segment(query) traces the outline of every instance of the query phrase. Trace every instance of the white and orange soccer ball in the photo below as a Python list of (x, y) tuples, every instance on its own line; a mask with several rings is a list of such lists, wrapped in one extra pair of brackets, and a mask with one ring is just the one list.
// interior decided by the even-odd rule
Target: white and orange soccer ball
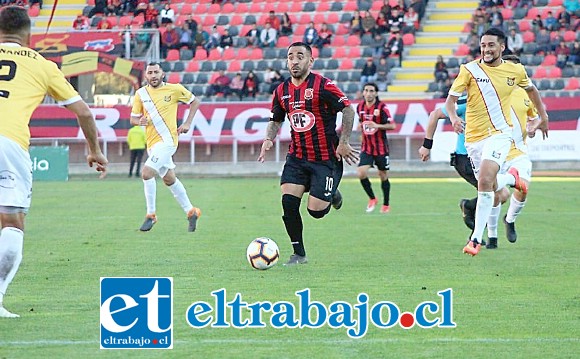
[(251, 266), (256, 269), (261, 270), (265, 270), (270, 268), (276, 264), (279, 258), (279, 249), (276, 243), (272, 239), (265, 237), (260, 237), (255, 239), (250, 243), (248, 247), (246, 256)]

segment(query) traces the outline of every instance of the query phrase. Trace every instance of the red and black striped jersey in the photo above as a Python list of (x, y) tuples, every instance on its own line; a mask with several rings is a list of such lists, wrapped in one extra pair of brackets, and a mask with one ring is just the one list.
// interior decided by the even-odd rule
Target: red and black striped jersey
[(310, 73), (300, 86), (295, 86), (290, 78), (278, 86), (274, 93), (272, 105), (271, 121), (282, 122), (287, 116), (291, 126), (291, 142), (289, 150), (289, 154), (308, 161), (324, 161), (336, 158), (335, 150), (338, 143), (338, 136), (336, 132), (336, 115), (346, 107), (350, 105), (350, 101), (338, 87), (330, 80), (318, 74)]
[(389, 153), (388, 142), (386, 132), (386, 130), (366, 127), (364, 122), (374, 122), (380, 124), (392, 123), (392, 118), (386, 104), (380, 101), (377, 101), (372, 105), (368, 107), (364, 101), (357, 105), (357, 111), (362, 130), (362, 142), (361, 151), (374, 156), (385, 155)]

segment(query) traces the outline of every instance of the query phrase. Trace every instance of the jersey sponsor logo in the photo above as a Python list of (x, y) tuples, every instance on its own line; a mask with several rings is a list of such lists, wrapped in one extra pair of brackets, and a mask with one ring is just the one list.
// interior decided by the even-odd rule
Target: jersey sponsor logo
[(514, 86), (515, 82), (515, 77), (511, 78), (513, 77), (507, 77), (507, 85), (510, 86)]
[(101, 349), (172, 349), (173, 345), (173, 277), (102, 277), (100, 281), (100, 341)]
[(364, 121), (362, 124), (362, 129), (365, 135), (371, 135), (377, 132), (379, 130), (375, 127), (370, 127), (370, 124), (375, 122), (372, 121)]
[(297, 132), (304, 132), (312, 129), (315, 123), (315, 116), (311, 112), (304, 110), (295, 110), (288, 115), (292, 129)]
[(309, 100), (313, 99), (313, 94), (314, 90), (311, 88), (309, 88), (305, 90), (304, 95), (305, 100)]
[(288, 99), (292, 97), (292, 95), (285, 95), (281, 97), (281, 101), (282, 100)]
[(486, 83), (490, 83), (491, 82), (489, 78), (477, 78), (476, 76), (475, 80), (478, 82)]

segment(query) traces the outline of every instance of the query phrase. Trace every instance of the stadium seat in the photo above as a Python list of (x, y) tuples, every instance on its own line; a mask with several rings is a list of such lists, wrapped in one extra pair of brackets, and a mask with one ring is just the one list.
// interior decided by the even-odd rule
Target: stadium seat
[(373, 37), (369, 34), (363, 34), (365, 35), (361, 36), (361, 45), (364, 46), (370, 46), (373, 41)]
[(520, 20), (526, 17), (527, 12), (527, 8), (523, 7), (519, 7), (514, 10), (513, 15), (514, 20)]
[(180, 60), (185, 61), (189, 61), (189, 60), (193, 59), (193, 51), (187, 48), (183, 48), (179, 50), (179, 52)]
[(580, 89), (580, 84), (577, 78), (574, 77), (569, 79), (565, 87), (565, 90), (576, 90)]
[(447, 62), (447, 67), (451, 69), (453, 68), (457, 68), (459, 67), (459, 63), (457, 58), (453, 57), (451, 57)]
[(343, 6), (342, 2), (333, 2), (330, 7), (330, 11), (333, 12), (338, 12), (343, 10)]
[(336, 72), (330, 71), (325, 71), (323, 74), (324, 77), (334, 81), (338, 80), (337, 79), (337, 77)]
[(161, 69), (166, 73), (171, 72), (171, 67), (172, 69), (171, 63), (170, 63), (166, 61), (162, 61), (160, 64)]
[[(330, 12), (332, 13), (327, 13), (327, 20), (326, 20), (328, 24), (334, 24), (339, 25), (339, 18), (338, 13), (336, 13)], [(335, 29), (335, 32), (339, 30), (337, 29)], [(339, 27), (341, 27), (340, 25)]]
[(241, 65), (240, 61), (236, 60), (234, 60), (230, 62), (228, 68), (228, 72), (237, 72), (241, 71)]
[(322, 60), (320, 59), (316, 61), (315, 60), (312, 66), (312, 69), (318, 72), (326, 68), (326, 65), (325, 60)]
[(179, 59), (179, 50), (174, 49), (170, 49), (167, 54), (166, 59), (168, 61), (178, 61)]
[(521, 33), (523, 33), (526, 31), (530, 31), (531, 29), (531, 25), (529, 21), (525, 20), (521, 20), (519, 23), (519, 28)]
[(261, 60), (257, 62), (256, 66), (256, 70), (259, 71), (266, 71), (269, 67), (269, 62), (265, 60)]
[(316, 9), (317, 12), (322, 13), (326, 13), (331, 10), (330, 9), (331, 5), (330, 2), (326, 1), (321, 1), (318, 5)]
[(549, 55), (544, 56), (544, 59), (542, 63), (543, 66), (553, 66), (556, 64), (556, 60), (557, 60), (556, 56), (552, 54), (547, 54)]
[(201, 63), (201, 66), (200, 71), (203, 72), (210, 72), (214, 70), (213, 66), (214, 62), (210, 61), (205, 61)]
[(202, 25), (205, 27), (210, 27), (216, 24), (216, 19), (214, 15), (212, 14), (206, 14), (202, 21)]
[(298, 19), (297, 24), (308, 24), (313, 21), (311, 15), (308, 13), (304, 13), (298, 17)]
[(562, 71), (562, 77), (567, 78), (575, 77), (574, 76), (574, 68), (570, 67), (565, 67)]
[(182, 83), (183, 84), (193, 84), (194, 82), (194, 77), (192, 73), (187, 73), (187, 72), (183, 74)]
[(236, 12), (237, 14), (241, 14), (248, 13), (249, 11), (249, 5), (246, 3), (241, 2), (237, 2), (236, 8)]
[(177, 84), (181, 82), (181, 78), (180, 73), (173, 72), (169, 74), (167, 81), (168, 83)]
[(195, 60), (190, 60), (192, 61), (189, 61), (186, 67), (186, 71), (189, 72), (198, 72), (199, 70), (199, 62)]
[(329, 47), (323, 47), (320, 51), (319, 57), (324, 58), (331, 58), (332, 56), (332, 49)]
[[(524, 43), (523, 49), (523, 53), (526, 54), (530, 54), (532, 55), (536, 53), (538, 49), (538, 47), (536, 43), (534, 42), (530, 43)], [(527, 65), (532, 65), (532, 62), (531, 57)]]
[(551, 91), (547, 91), (542, 94), (544, 98), (545, 97), (549, 98), (552, 97), (557, 97), (557, 94), (555, 92)]
[(226, 62), (224, 61), (217, 61), (214, 67), (215, 71), (227, 71), (227, 69), (228, 67)]
[(346, 47), (342, 46), (338, 47), (335, 47), (335, 49), (333, 57), (336, 58), (340, 59), (348, 57), (347, 56), (347, 51)]
[(435, 92), (439, 91), (439, 84), (436, 82), (430, 82), (428, 86), (427, 92)]
[(226, 14), (230, 14), (234, 13), (235, 9), (235, 5), (229, 2), (226, 3), (222, 5), (224, 6), (221, 9), (221, 13)]
[(541, 79), (546, 78), (547, 74), (546, 68), (542, 66), (538, 66), (535, 71), (533, 77), (535, 79)]
[(513, 17), (513, 13), (512, 9), (508, 8), (503, 8), (501, 11), (502, 16), (504, 21), (512, 18)]
[(260, 48), (253, 48), (249, 54), (249, 58), (254, 60), (258, 60), (263, 59), (263, 50)]
[(310, 2), (306, 2), (303, 4), (302, 11), (307, 12), (312, 12), (316, 11), (316, 7), (314, 3)]
[(283, 60), (272, 60), (270, 66), (275, 70), (281, 71), (281, 70), (286, 68), (286, 62)]
[[(314, 25), (318, 25), (326, 22), (326, 17), (324, 13), (316, 13), (315, 15), (314, 13), (313, 22), (316, 24)], [(311, 3), (305, 3), (308, 4), (313, 4)]]
[(252, 2), (249, 8), (249, 12), (255, 14), (261, 14), (262, 12), (263, 4), (259, 2)]
[(221, 26), (228, 25), (229, 21), (229, 16), (225, 15), (219, 15), (217, 18), (216, 24)]
[(374, 48), (373, 48), (366, 46), (367, 47), (363, 47), (362, 57), (368, 58), (369, 57), (373, 57), (374, 55)]
[(207, 84), (209, 79), (208, 78), (207, 74), (205, 73), (199, 72), (196, 78), (196, 84)]
[(549, 6), (554, 7), (558, 7), (562, 5), (563, 4), (563, 0), (549, 0), (548, 5)]
[(562, 70), (558, 67), (552, 67), (548, 72), (547, 77), (552, 79), (561, 78), (562, 76)]
[(409, 46), (414, 44), (415, 40), (414, 35), (410, 33), (407, 33), (402, 36), (403, 43), (405, 46)]
[(221, 59), (221, 55), (220, 51), (216, 48), (215, 49), (211, 49), (209, 55), (207, 59), (213, 61)]
[(256, 20), (255, 16), (251, 14), (248, 15), (247, 14), (244, 20), (244, 25), (250, 25), (258, 23), (256, 21)]
[(346, 41), (344, 37), (345, 36), (333, 36), (333, 38), (331, 42), (332, 46), (337, 47), (342, 47), (346, 45)]
[(302, 12), (302, 2), (298, 1), (294, 1), (296, 2), (292, 2), (292, 4), (289, 10), (289, 12), (296, 13)]
[(242, 67), (242, 71), (246, 71), (245, 72), (249, 71), (253, 71), (255, 68), (254, 61), (250, 60), (248, 61), (244, 61)]
[(349, 72), (350, 80), (353, 81), (360, 82), (361, 78), (361, 71), (355, 70), (356, 71), (351, 71)]
[(551, 81), (547, 79), (543, 79), (539, 82), (538, 89), (538, 90), (543, 91), (552, 89), (551, 88)]
[(122, 16), (119, 20), (119, 26), (123, 28), (128, 25), (130, 25), (132, 24), (133, 16), (129, 15), (125, 15), (127, 16)]
[[(339, 68), (340, 65), (339, 64), (338, 60), (334, 58), (327, 60), (326, 68), (331, 70), (335, 70)], [(341, 64), (343, 61), (351, 62), (351, 68), (352, 66), (352, 61), (347, 59), (346, 60), (341, 60)]]
[(359, 91), (359, 85), (358, 83), (350, 82), (346, 88), (346, 92), (352, 94), (357, 93), (355, 92)]
[(565, 83), (563, 79), (559, 78), (557, 79), (555, 79), (552, 85), (552, 89), (557, 90), (563, 90), (565, 87)]
[(357, 35), (349, 35), (346, 41), (346, 45), (349, 46), (354, 46), (359, 47), (361, 44), (361, 40), (359, 36)]
[[(242, 25), (243, 23), (243, 19), (241, 15), (237, 14), (234, 14), (230, 19), (230, 26), (235, 26)], [(240, 35), (245, 36), (245, 32)]]
[(357, 2), (355, 1), (348, 1), (343, 7), (343, 11), (348, 12), (353, 12), (359, 10), (357, 7)]
[(349, 71), (338, 71), (337, 74), (336, 81), (341, 82), (346, 82), (350, 81)]
[(522, 35), (522, 36), (524, 43), (531, 43), (535, 41), (535, 36), (534, 32), (530, 31), (525, 31)]
[(290, 38), (285, 36), (286, 37), (282, 37), (278, 38), (277, 45), (277, 47), (281, 47), (285, 49), (291, 44), (291, 40)]
[(565, 42), (574, 42), (576, 39), (576, 33), (573, 31), (566, 31), (564, 34), (563, 38)]
[(465, 56), (469, 54), (470, 52), (469, 46), (466, 44), (461, 44), (456, 51), (454, 55), (457, 56)]
[(184, 3), (181, 8), (179, 12), (180, 15), (188, 15), (193, 14), (193, 9), (192, 5), (188, 3)]
[(345, 59), (340, 62), (339, 67), (342, 70), (352, 70), (353, 68), (353, 64), (352, 60), (349, 59)]
[(312, 47), (312, 55), (314, 59), (315, 57), (315, 59), (319, 57), (319, 54), (320, 50), (316, 47)]
[(541, 65), (541, 64), (543, 60), (543, 56), (541, 55), (535, 55), (532, 57), (532, 61), (531, 65), (533, 66), (537, 66)]
[(178, 61), (173, 63), (172, 72), (182, 72), (186, 69), (185, 68), (184, 62)]
[(230, 47), (231, 48), (226, 48), (221, 55), (221, 58), (224, 60), (231, 60), (236, 58), (236, 54), (235, 49)]
[(287, 2), (279, 2), (277, 6), (276, 7), (276, 11), (280, 13), (286, 13), (290, 11), (290, 4)]
[(532, 7), (527, 11), (526, 18), (532, 20), (536, 18), (539, 13), (539, 9), (535, 7)]
[(208, 59), (207, 58), (207, 54), (206, 51), (202, 49), (198, 49), (195, 54), (194, 58), (199, 61)]

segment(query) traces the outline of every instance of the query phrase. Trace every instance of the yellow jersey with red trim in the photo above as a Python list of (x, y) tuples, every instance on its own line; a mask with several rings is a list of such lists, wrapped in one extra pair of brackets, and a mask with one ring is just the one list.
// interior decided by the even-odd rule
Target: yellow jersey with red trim
[(66, 79), (55, 63), (46, 59), (35, 50), (12, 43), (0, 43), (0, 135), (12, 140), (19, 144), (24, 150), (29, 150), (30, 136), (29, 124), (32, 113), (42, 102), (46, 94), (50, 95), (61, 105), (66, 105), (82, 100), (77, 92)]
[(178, 145), (177, 122), (177, 111), (179, 103), (191, 104), (195, 100), (195, 96), (181, 84), (169, 84), (165, 83), (155, 88), (148, 85), (142, 87), (136, 92), (133, 103), (131, 116), (146, 116), (148, 120), (146, 128), (147, 148), (150, 148), (158, 142), (162, 142), (176, 146)]
[(512, 135), (513, 140), (506, 160), (511, 160), (525, 154), (527, 154), (528, 150), (526, 142), (527, 136), (526, 126), (528, 121), (536, 119), (539, 115), (535, 106), (529, 97), (527, 91), (521, 88), (516, 88), (511, 96), (511, 116), (514, 123)]
[(465, 133), (467, 143), (477, 142), (497, 133), (512, 133), (512, 123), (510, 113), (511, 95), (514, 89), (518, 87), (527, 88), (531, 83), (522, 65), (504, 61), (499, 65), (495, 67), (488, 66), (477, 59), (461, 66), (457, 77), (454, 81), (448, 94), (459, 97), (466, 91), (468, 98), (465, 118), (466, 122)]

